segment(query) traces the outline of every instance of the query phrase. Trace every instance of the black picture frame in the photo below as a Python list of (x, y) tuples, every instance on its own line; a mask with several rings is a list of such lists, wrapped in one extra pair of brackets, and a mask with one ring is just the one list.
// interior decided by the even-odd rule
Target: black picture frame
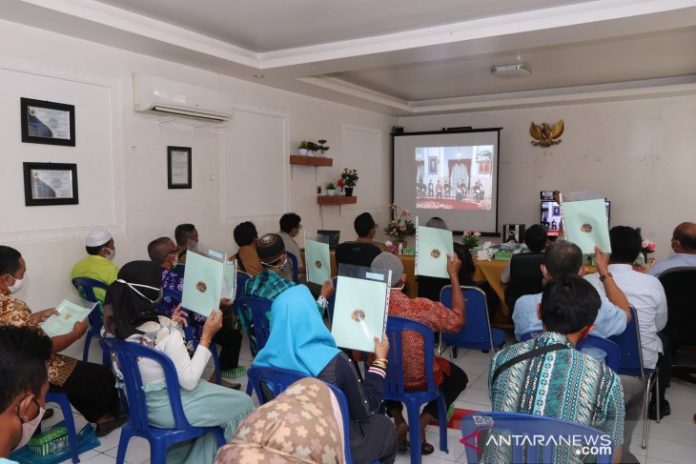
[[(168, 189), (192, 189), (192, 147), (167, 146), (167, 169)], [(182, 176), (186, 177), (182, 181)]]
[(25, 206), (43, 206), (60, 205), (79, 204), (77, 168), (77, 164), (71, 163), (51, 163), (23, 162), (24, 180)]
[(66, 146), (76, 146), (75, 131), (75, 106), (67, 104), (39, 100), (21, 97), (20, 101), (21, 111), (21, 134), (23, 143), (31, 143)]

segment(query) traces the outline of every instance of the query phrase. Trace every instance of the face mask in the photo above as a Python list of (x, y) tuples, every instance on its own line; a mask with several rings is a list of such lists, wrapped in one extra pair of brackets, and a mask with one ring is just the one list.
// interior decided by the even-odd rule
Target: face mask
[[(163, 289), (161, 288), (146, 285), (142, 284), (135, 284), (127, 282), (122, 279), (118, 279), (117, 282), (127, 285), (131, 290), (143, 298), (152, 303), (155, 304), (159, 303), (163, 298)], [(154, 300), (150, 299), (137, 289), (136, 287), (144, 288), (157, 291), (159, 292), (158, 298)]]
[(112, 261), (115, 256), (115, 249), (107, 248), (106, 247), (106, 251), (107, 253), (103, 256), (107, 259)]
[(14, 449), (20, 448), (26, 445), (32, 437), (39, 426), (43, 417), (45, 413), (45, 409), (41, 408), (36, 399), (32, 399), (39, 407), (39, 412), (35, 418), (30, 421), (24, 422), (21, 417), (19, 417), (19, 413), (17, 410), (17, 415), (22, 423), (22, 434), (19, 442)]
[(24, 279), (19, 279), (15, 278), (15, 282), (12, 286), (8, 287), (9, 292), (11, 293), (15, 293), (21, 289), (23, 282)]

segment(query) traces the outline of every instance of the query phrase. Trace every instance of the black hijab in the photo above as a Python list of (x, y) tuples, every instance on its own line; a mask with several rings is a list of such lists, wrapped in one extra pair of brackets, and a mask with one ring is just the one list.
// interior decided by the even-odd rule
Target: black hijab
[(124, 339), (135, 333), (142, 333), (135, 328), (147, 321), (158, 321), (158, 314), (154, 306), (153, 301), (157, 300), (161, 294), (162, 280), (162, 268), (158, 265), (151, 261), (132, 261), (123, 266), (118, 273), (118, 280), (108, 287), (105, 302), (106, 307), (111, 306), (111, 311), (105, 310), (105, 320), (106, 330), (119, 338)]

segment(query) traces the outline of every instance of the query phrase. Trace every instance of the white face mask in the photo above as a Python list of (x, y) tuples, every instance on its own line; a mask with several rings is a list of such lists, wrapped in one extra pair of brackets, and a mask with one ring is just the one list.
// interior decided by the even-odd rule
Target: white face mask
[[(45, 409), (39, 406), (39, 412), (35, 418), (30, 421), (24, 422), (20, 416), (20, 421), (22, 424), (22, 434), (19, 442), (14, 449), (18, 449), (26, 445), (32, 437), (39, 426), (43, 417), (45, 413)], [(37, 401), (34, 399), (35, 403)]]
[(15, 278), (15, 282), (12, 286), (8, 287), (9, 292), (11, 293), (15, 293), (19, 291), (21, 289), (23, 282), (24, 279), (19, 279)]
[(107, 248), (106, 249), (107, 253), (103, 256), (107, 259), (112, 261), (115, 256), (115, 249)]

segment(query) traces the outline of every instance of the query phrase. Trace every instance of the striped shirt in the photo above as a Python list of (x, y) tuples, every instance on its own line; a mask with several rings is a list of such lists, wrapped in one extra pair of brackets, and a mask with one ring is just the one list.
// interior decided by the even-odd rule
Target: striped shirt
[[(509, 347), (494, 355), (489, 370), (489, 389), (493, 412), (516, 412), (556, 418), (593, 427), (609, 434), (616, 447), (623, 442), (624, 402), (620, 377), (603, 363), (575, 349), (564, 334), (546, 332), (536, 338)], [(558, 343), (566, 344), (568, 348), (546, 353), (517, 363), (499, 373), (495, 383), (491, 383), (493, 374), (500, 365), (513, 358), (541, 347)], [(502, 447), (488, 446), (484, 454), (484, 462), (504, 462), (509, 460)], [(582, 462), (567, 448), (558, 447), (555, 462)]]

